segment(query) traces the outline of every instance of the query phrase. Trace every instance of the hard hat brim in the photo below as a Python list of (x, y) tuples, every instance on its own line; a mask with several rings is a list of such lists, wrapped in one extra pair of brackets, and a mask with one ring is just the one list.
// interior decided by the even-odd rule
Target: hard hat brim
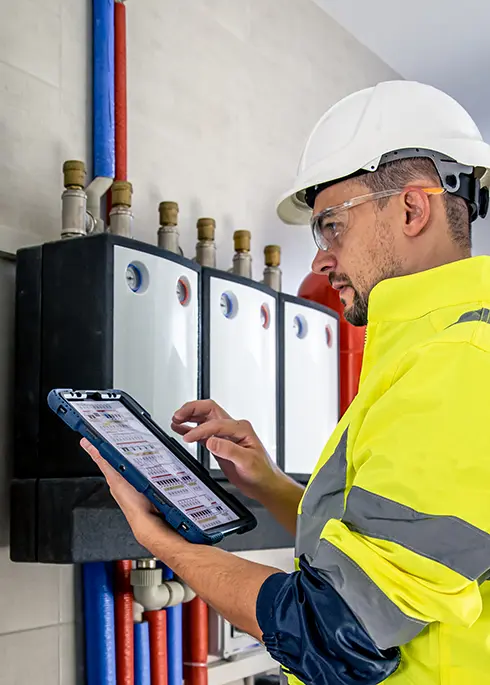
[(317, 165), (308, 169), (308, 178), (297, 178), (297, 184), (280, 198), (276, 206), (277, 213), (282, 222), (288, 225), (308, 225), (313, 212), (299, 196), (303, 195), (305, 190), (313, 186), (335, 181), (339, 182), (357, 171), (364, 169), (368, 172), (376, 170), (382, 155), (397, 149), (417, 148), (433, 150), (445, 155), (464, 165), (474, 167), (482, 186), (490, 186), (490, 146), (482, 140), (452, 139), (442, 139), (438, 141), (414, 141), (410, 144), (405, 140), (403, 146), (395, 145), (379, 154), (373, 159), (369, 156), (372, 151), (368, 142), (363, 156), (358, 156), (358, 164), (353, 164), (349, 157), (348, 151), (344, 149), (340, 155), (332, 155), (329, 161), (323, 160)]

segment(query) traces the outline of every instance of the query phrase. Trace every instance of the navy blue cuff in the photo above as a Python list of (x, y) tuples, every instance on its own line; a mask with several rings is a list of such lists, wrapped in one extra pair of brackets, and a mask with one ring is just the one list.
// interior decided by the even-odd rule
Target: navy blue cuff
[(306, 685), (376, 685), (384, 681), (399, 667), (400, 653), (398, 648), (384, 650), (379, 649), (344, 601), (332, 586), (302, 558), (300, 562), (300, 570), (292, 574), (278, 573), (271, 576), (264, 582), (258, 594), (256, 606), (256, 617), (263, 634), (263, 642), (271, 656)]
[(260, 589), (257, 599), (256, 612), (256, 616), (259, 626), (264, 633), (274, 632), (276, 626), (275, 609), (275, 601), (289, 580), (290, 575), (284, 572), (279, 572), (268, 577)]

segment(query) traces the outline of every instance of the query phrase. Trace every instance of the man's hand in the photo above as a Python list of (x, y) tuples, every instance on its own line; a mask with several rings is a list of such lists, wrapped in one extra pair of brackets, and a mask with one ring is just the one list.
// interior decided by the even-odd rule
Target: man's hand
[[(81, 444), (102, 471), (110, 488), (112, 495), (119, 505), (128, 521), (138, 542), (154, 556), (164, 562), (206, 602), (233, 624), (260, 640), (262, 635), (256, 619), (256, 606), (258, 594), (263, 583), (270, 576), (279, 572), (278, 569), (244, 560), (213, 546), (192, 544), (188, 542), (164, 523), (149, 500), (131, 485), (101, 457), (97, 449), (84, 439)], [(240, 583), (235, 582), (240, 577)]]
[[(173, 430), (183, 436), (186, 442), (200, 442), (215, 456), (227, 479), (246, 495), (259, 501), (261, 494), (270, 489), (280, 474), (270, 458), (250, 423), (245, 420), (235, 420), (213, 400), (199, 400), (186, 403), (174, 414), (171, 426)], [(189, 427), (186, 423), (197, 423), (197, 427)]]
[(96, 448), (86, 439), (82, 439), (80, 444), (98, 466), (105, 477), (112, 495), (120, 507), (130, 526), (137, 541), (148, 550), (153, 553), (152, 547), (155, 541), (170, 536), (185, 543), (185, 540), (166, 525), (151, 502), (146, 496), (139, 492), (118, 473), (108, 462), (103, 459)]
[[(200, 442), (214, 455), (228, 480), (246, 495), (260, 502), (288, 530), (294, 535), (296, 530), (297, 510), (304, 488), (288, 477), (273, 463), (248, 420), (234, 420), (213, 400), (197, 400), (185, 404), (174, 414), (171, 426), (173, 430), (183, 436), (186, 442)], [(197, 423), (197, 427), (189, 427), (187, 423)]]

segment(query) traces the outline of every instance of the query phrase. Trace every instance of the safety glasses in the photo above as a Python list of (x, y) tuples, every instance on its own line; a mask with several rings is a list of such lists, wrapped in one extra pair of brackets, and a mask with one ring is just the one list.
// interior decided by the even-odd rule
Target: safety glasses
[(311, 227), (314, 240), (317, 247), (321, 250), (328, 251), (332, 246), (335, 240), (344, 235), (348, 229), (349, 225), (350, 209), (365, 203), (386, 198), (400, 194), (413, 188), (424, 192), (429, 195), (441, 195), (445, 193), (445, 189), (441, 187), (425, 187), (411, 186), (409, 187), (379, 191), (355, 197), (341, 204), (323, 209), (323, 210), (311, 218)]

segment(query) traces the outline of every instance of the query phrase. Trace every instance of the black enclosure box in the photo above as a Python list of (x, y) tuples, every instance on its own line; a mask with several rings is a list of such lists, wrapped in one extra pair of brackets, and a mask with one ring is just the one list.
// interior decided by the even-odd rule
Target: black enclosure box
[[(17, 256), (16, 309), (16, 355), (14, 453), (14, 476), (11, 488), (11, 519), (10, 552), (12, 561), (24, 562), (67, 563), (136, 558), (149, 555), (136, 542), (123, 515), (114, 501), (96, 466), (79, 446), (79, 437), (52, 413), (46, 401), (49, 391), (56, 387), (103, 389), (113, 387), (114, 347), (113, 315), (114, 303), (114, 255), (116, 246), (165, 259), (197, 274), (200, 285), (200, 267), (190, 260), (147, 244), (104, 233), (86, 238), (58, 241), (20, 251)], [(247, 535), (228, 537), (220, 546), (233, 550), (287, 547), (293, 545), (293, 540), (265, 510), (227, 486), (254, 511), (260, 525)]]

